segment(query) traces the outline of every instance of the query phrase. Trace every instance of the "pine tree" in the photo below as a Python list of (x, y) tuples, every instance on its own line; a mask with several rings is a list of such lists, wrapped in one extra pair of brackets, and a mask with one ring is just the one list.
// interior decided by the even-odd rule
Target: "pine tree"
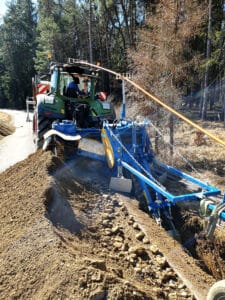
[(2, 30), (3, 44), (1, 50), (2, 57), (0, 59), (3, 63), (5, 67), (5, 71), (2, 77), (4, 94), (5, 94), (8, 101), (12, 106), (19, 108), (24, 108), (26, 105), (26, 97), (31, 94), (31, 79), (34, 72), (34, 60), (33, 62), (35, 45), (35, 26), (36, 28), (34, 9), (31, 0), (19, 0), (14, 4), (10, 4), (2, 26)]
[(208, 19), (205, 27), (205, 31), (203, 36), (205, 37), (205, 59), (202, 65), (203, 74), (202, 77), (203, 94), (200, 109), (200, 116), (203, 120), (208, 118), (209, 110), (213, 110), (216, 103), (218, 108), (221, 108), (220, 114), (224, 116), (225, 109), (224, 84), (224, 74), (225, 58), (224, 54), (225, 46), (225, 10), (224, 1), (216, 0), (214, 1), (208, 0)]
[(58, 8), (54, 0), (39, 0), (38, 5), (38, 13), (39, 19), (37, 27), (37, 37), (36, 41), (37, 45), (36, 51), (35, 66), (36, 71), (47, 71), (48, 67), (49, 67), (48, 62), (49, 64), (48, 58), (52, 57), (53, 61), (57, 59), (57, 50), (59, 46), (58, 42), (60, 34), (60, 31), (58, 23), (60, 18), (60, 13), (58, 12)]

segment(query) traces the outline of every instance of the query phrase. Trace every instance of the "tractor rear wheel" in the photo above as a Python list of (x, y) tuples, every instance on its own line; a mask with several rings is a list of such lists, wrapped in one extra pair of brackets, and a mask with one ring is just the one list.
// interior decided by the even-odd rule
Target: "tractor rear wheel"
[(50, 149), (52, 150), (53, 154), (60, 158), (61, 160), (68, 161), (72, 159), (73, 159), (78, 147), (79, 143), (79, 141), (64, 141), (59, 138), (58, 138), (57, 142), (56, 140), (52, 143), (52, 147)]
[(216, 282), (210, 289), (207, 296), (207, 300), (225, 300), (225, 280), (221, 280), (221, 281)]
[(34, 142), (36, 146), (36, 149), (38, 149), (42, 148), (44, 141), (44, 135), (47, 131), (51, 129), (52, 121), (44, 116), (40, 115), (39, 115), (37, 111), (34, 112), (33, 121), (33, 130)]

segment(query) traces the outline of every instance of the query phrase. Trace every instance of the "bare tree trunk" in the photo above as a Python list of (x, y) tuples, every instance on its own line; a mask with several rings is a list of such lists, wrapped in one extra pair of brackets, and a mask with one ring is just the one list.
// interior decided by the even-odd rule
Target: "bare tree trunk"
[[(204, 121), (206, 119), (207, 115), (207, 111), (208, 93), (208, 86), (209, 72), (209, 68), (207, 63), (204, 76), (203, 89), (203, 95), (201, 113), (201, 117)], [(207, 62), (211, 55), (211, 44), (212, 26), (212, 0), (209, 0), (208, 9), (208, 29), (207, 36), (206, 57), (206, 61), (207, 59)]]
[(131, 47), (134, 48), (135, 48), (136, 38), (136, 26), (137, 12), (136, 3), (135, 1), (131, 1), (130, 9), (131, 19)]
[[(107, 5), (107, 1), (105, 0), (101, 0), (101, 2), (104, 8), (106, 14), (107, 14), (109, 21), (110, 19), (111, 25), (112, 27), (116, 27), (117, 28), (122, 40), (123, 44), (123, 49), (127, 48), (126, 47), (126, 40), (121, 23), (119, 14), (117, 9), (117, 5), (113, 5), (114, 13), (115, 13), (116, 21), (114, 18), (111, 11), (108, 7)], [(118, 23), (118, 25), (114, 24), (117, 23)]]
[(217, 99), (216, 95), (216, 91), (215, 86), (214, 86), (211, 91), (211, 93), (209, 90), (209, 104), (210, 108), (209, 106), (210, 111), (212, 111), (214, 107), (215, 101), (216, 97)]
[(89, 19), (88, 26), (89, 42), (89, 55), (90, 63), (93, 63), (93, 56), (92, 41), (92, 0), (89, 0)]
[[(220, 120), (224, 122), (225, 122), (225, 104), (224, 87), (224, 81), (222, 77), (220, 80), (220, 92), (222, 100), (222, 104), (223, 104), (221, 112)], [(222, 2), (223, 16), (223, 20), (225, 17), (225, 8), (224, 10), (225, 4), (225, 0), (223, 0)], [(225, 57), (224, 52), (223, 50), (223, 58), (221, 64), (223, 66), (225, 61)], [(224, 50), (225, 43), (224, 38), (222, 44), (222, 49)], [(222, 30), (224, 25), (223, 21), (222, 20), (221, 27)]]
[[(159, 154), (159, 134), (157, 130), (155, 130), (155, 153), (158, 154)], [(159, 107), (157, 104), (156, 113), (156, 128), (159, 128), (160, 120), (160, 116)]]
[(129, 11), (125, 5), (124, 1), (122, 0), (120, 0), (120, 3), (122, 8), (123, 14), (125, 24), (124, 28), (125, 26), (126, 39), (129, 43), (129, 47), (131, 44), (131, 34), (130, 30), (132, 29), (130, 27), (131, 23), (130, 25), (131, 16), (129, 16)]
[(224, 123), (225, 121), (225, 97), (223, 93), (223, 102), (222, 115), (221, 119)]
[(172, 114), (170, 114), (169, 117), (169, 125), (170, 141), (170, 155), (172, 159), (174, 153), (173, 149), (174, 145), (174, 118)]
[[(174, 118), (172, 113), (170, 113), (168, 122), (169, 124), (169, 135), (170, 143), (169, 141), (170, 153), (170, 157), (172, 158), (174, 153), (173, 149), (174, 145)], [(174, 24), (175, 22), (174, 30), (175, 38), (176, 38), (178, 30), (178, 26), (180, 14), (181, 13), (182, 3), (179, 2), (181, 1), (174, 1)], [(171, 79), (171, 91), (175, 85), (174, 82), (174, 75), (176, 72), (175, 68), (177, 67), (174, 64), (173, 71), (173, 75)], [(174, 95), (171, 95), (171, 107), (175, 108), (174, 107), (174, 98), (173, 100)], [(174, 50), (173, 48), (173, 57), (175, 57)]]

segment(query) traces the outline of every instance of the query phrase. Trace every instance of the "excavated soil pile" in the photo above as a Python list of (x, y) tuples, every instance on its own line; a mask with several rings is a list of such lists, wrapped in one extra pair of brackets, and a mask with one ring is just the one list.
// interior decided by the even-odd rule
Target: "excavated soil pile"
[(223, 230), (221, 230), (217, 229), (214, 236), (213, 240), (208, 241), (210, 240), (201, 239), (197, 241), (196, 252), (197, 250), (198, 257), (202, 259), (203, 260), (205, 265), (208, 269), (211, 274), (213, 274), (214, 278), (218, 279), (225, 279), (225, 238), (224, 227)]
[(11, 118), (8, 114), (1, 112), (0, 113), (0, 140), (4, 137), (13, 133), (15, 129), (14, 128), (11, 123)]
[(137, 202), (117, 194), (111, 195), (99, 192), (88, 186), (82, 186), (76, 181), (68, 167), (63, 166), (59, 159), (46, 152), (39, 151), (31, 156), (26, 160), (19, 163), (0, 174), (0, 221), (1, 225), (0, 240), (0, 299), (90, 299), (94, 300), (111, 299), (194, 299), (187, 287), (170, 266), (169, 261), (177, 260), (176, 267), (179, 273), (185, 272), (190, 273), (203, 297), (213, 280), (207, 275), (195, 266), (194, 260), (185, 253), (177, 242), (173, 240), (145, 214), (137, 209)]

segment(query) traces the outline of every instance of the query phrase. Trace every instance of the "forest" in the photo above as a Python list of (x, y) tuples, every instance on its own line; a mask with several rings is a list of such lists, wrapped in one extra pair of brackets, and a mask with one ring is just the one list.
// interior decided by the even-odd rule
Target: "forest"
[[(196, 110), (200, 119), (206, 120), (212, 110), (220, 121), (225, 121), (224, 71), (225, 65), (225, 0), (36, 0), (12, 0), (7, 2), (7, 11), (0, 24), (0, 108), (11, 107), (21, 109), (26, 107), (26, 97), (32, 95), (32, 77), (37, 73), (46, 72), (51, 61), (64, 62), (70, 57), (86, 60), (94, 63), (99, 62), (104, 66), (118, 72), (132, 74), (132, 79), (147, 90), (158, 96), (175, 108), (186, 110)], [(143, 107), (146, 113), (152, 109), (153, 105), (146, 98), (130, 88), (129, 95), (143, 104), (139, 107)], [(108, 84), (105, 88), (108, 93), (113, 93), (112, 87)]]

